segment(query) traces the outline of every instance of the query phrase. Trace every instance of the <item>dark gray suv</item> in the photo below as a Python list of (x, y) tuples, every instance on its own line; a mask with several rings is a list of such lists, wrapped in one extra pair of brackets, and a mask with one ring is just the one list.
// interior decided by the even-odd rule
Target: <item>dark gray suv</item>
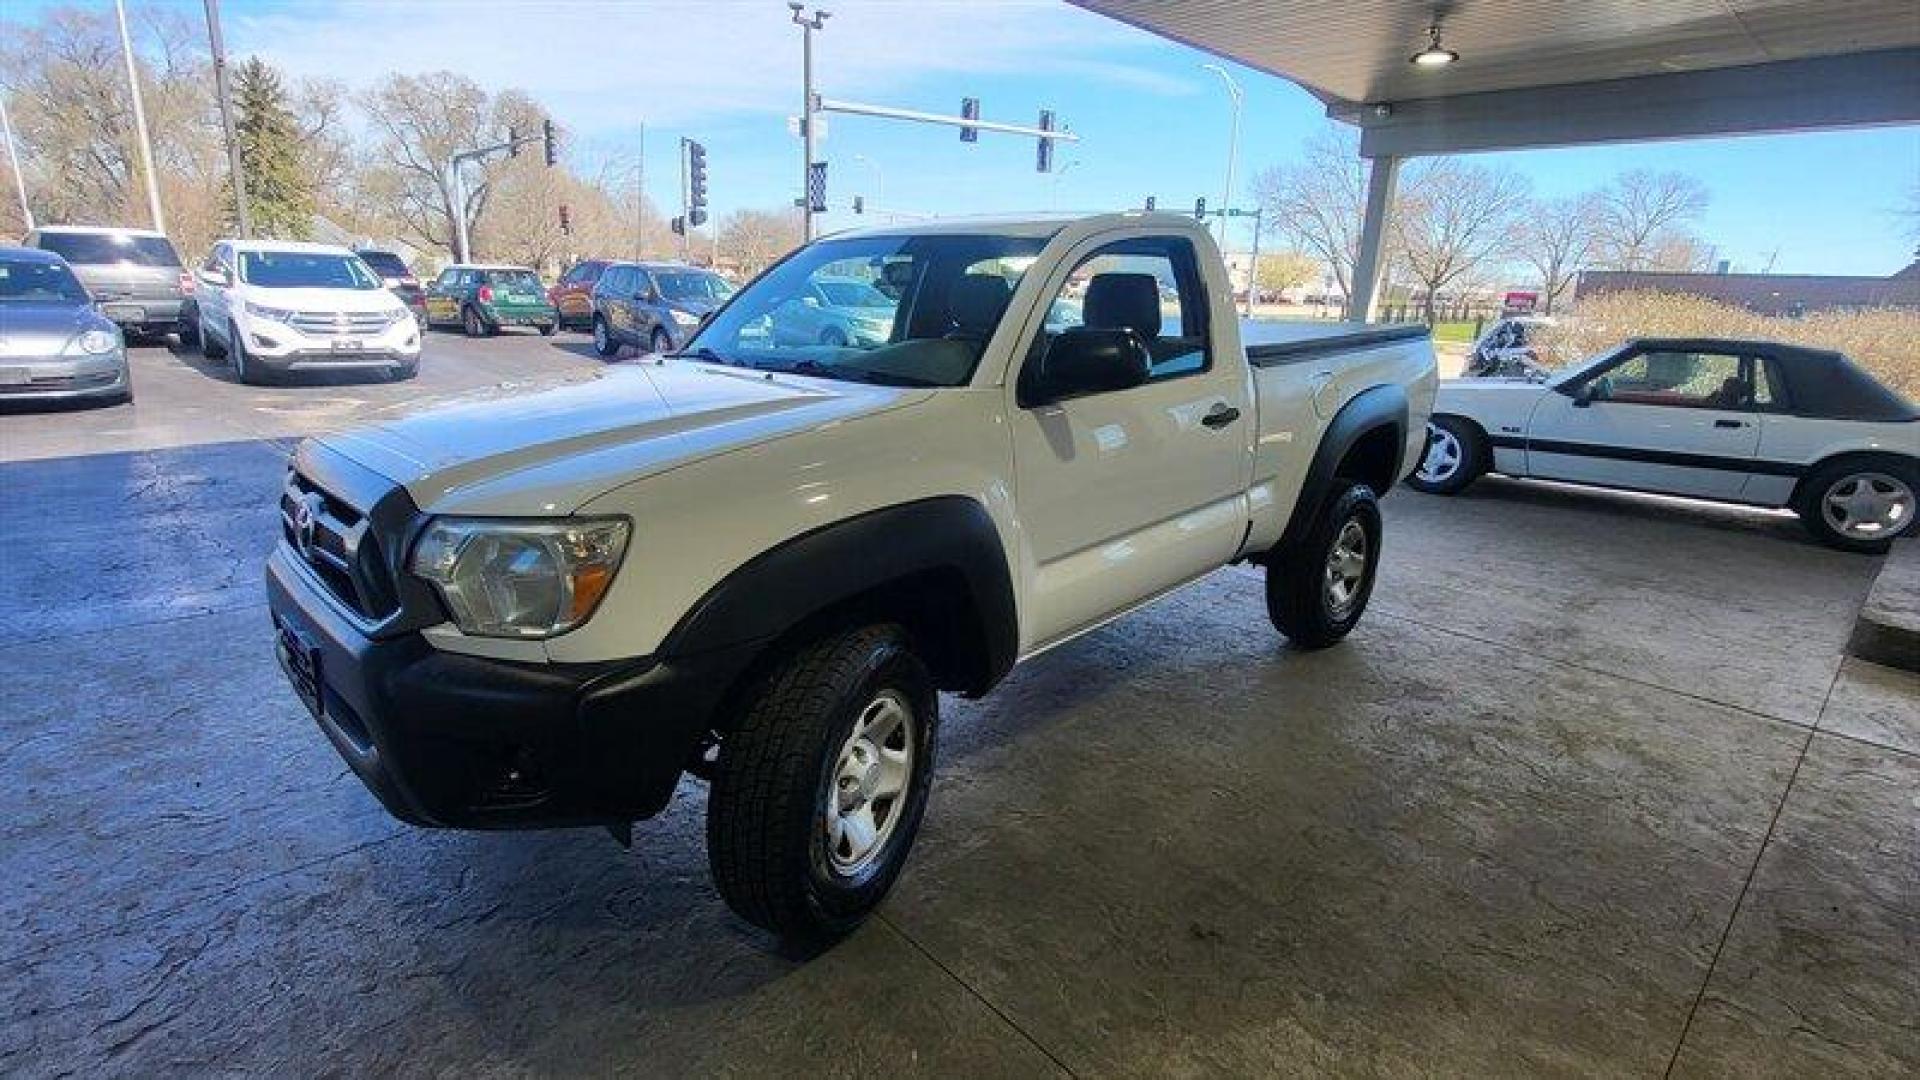
[(30, 231), (23, 245), (60, 254), (99, 305), (100, 312), (120, 326), (128, 337), (179, 334), (186, 343), (197, 339), (197, 315), (193, 303), (193, 280), (167, 236), (151, 230), (130, 228), (50, 225)]
[(605, 267), (592, 293), (592, 329), (596, 350), (602, 357), (613, 357), (625, 343), (659, 354), (680, 348), (691, 336), (702, 320), (729, 297), (734, 287), (713, 271), (684, 264), (617, 262)]

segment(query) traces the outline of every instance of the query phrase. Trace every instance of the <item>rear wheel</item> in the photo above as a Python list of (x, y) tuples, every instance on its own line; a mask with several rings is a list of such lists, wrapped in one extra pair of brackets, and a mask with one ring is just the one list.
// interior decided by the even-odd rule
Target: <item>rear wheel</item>
[(1484, 436), (1476, 425), (1456, 417), (1438, 415), (1428, 422), (1426, 447), (1417, 468), (1407, 479), (1409, 486), (1426, 493), (1448, 495), (1458, 493), (1480, 476), (1484, 470), (1486, 448)]
[(542, 336), (552, 336), (559, 330), (559, 322), (557, 317), (555, 321), (543, 324), (538, 327), (539, 331)]
[(742, 918), (789, 939), (817, 941), (850, 932), (881, 902), (903, 867), (924, 813), (937, 738), (939, 705), (930, 675), (896, 625), (851, 629), (802, 646), (777, 665), (749, 699), (735, 729), (724, 736), (708, 809), (708, 850), (713, 876), (723, 897)]
[(1369, 601), (1379, 561), (1383, 529), (1376, 496), (1368, 486), (1356, 483), (1339, 489), (1296, 547), (1273, 555), (1266, 572), (1266, 600), (1271, 621), (1298, 649), (1322, 649), (1338, 642), (1356, 626)]
[(1886, 552), (1893, 539), (1913, 529), (1916, 511), (1916, 493), (1920, 491), (1920, 466), (1895, 458), (1863, 458), (1832, 463), (1816, 470), (1805, 481), (1797, 511), (1804, 525), (1820, 541), (1844, 550), (1871, 553)]
[(612, 334), (609, 326), (603, 317), (596, 315), (593, 320), (592, 331), (595, 350), (602, 358), (612, 358), (618, 353), (620, 346)]
[(462, 325), (464, 333), (471, 338), (476, 338), (487, 336), (491, 332), (489, 326), (481, 317), (477, 310), (469, 306), (462, 309)]

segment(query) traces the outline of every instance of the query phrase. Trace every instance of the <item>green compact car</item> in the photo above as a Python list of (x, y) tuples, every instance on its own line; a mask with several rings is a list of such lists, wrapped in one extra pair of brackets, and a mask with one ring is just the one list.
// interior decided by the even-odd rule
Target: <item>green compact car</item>
[(544, 287), (534, 270), (522, 267), (456, 264), (445, 269), (425, 290), (424, 301), (428, 326), (460, 326), (469, 337), (489, 336), (508, 326), (532, 326), (545, 335), (552, 335), (558, 327), (558, 311), (549, 301)]

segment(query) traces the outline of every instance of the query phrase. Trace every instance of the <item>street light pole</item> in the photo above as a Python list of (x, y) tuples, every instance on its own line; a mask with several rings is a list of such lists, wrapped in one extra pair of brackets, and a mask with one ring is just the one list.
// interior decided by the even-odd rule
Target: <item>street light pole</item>
[(124, 0), (115, 0), (119, 32), (128, 79), (139, 153), (142, 161), (152, 226), (155, 231), (165, 233), (165, 226), (142, 96), (138, 81), (137, 67), (130, 40)]
[(237, 139), (217, 0), (204, 0), (219, 108), (229, 160), (231, 181), (235, 201), (236, 221), (240, 238), (249, 239), (252, 232), (241, 150)]
[(817, 9), (809, 15), (800, 0), (790, 0), (791, 20), (803, 29), (803, 108), (799, 119), (803, 143), (803, 161), (801, 195), (803, 226), (803, 241), (810, 242), (814, 235), (813, 222), (814, 210), (811, 190), (815, 144), (814, 134), (815, 96), (813, 84), (812, 33), (824, 28), (824, 22), (832, 13)]
[(0, 94), (0, 140), (4, 140), (11, 169), (14, 179), (25, 229), (31, 231), (36, 227), (30, 206), (6, 108), (4, 94)]
[[(1221, 77), (1230, 97), (1232, 106), (1232, 122), (1224, 188), (1221, 203), (1222, 208), (1234, 206), (1234, 187), (1243, 95), (1239, 86), (1227, 71), (1220, 65), (1209, 63), (1201, 66)], [(1227, 230), (1227, 219), (1223, 217), (1220, 221), (1220, 237), (1224, 247)]]

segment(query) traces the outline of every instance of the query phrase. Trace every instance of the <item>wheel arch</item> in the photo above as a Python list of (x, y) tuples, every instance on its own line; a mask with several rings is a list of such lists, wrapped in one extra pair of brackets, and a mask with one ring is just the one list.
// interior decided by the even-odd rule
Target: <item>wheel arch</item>
[(940, 688), (982, 695), (1012, 668), (1018, 649), (1018, 622), (1011, 576), (999, 533), (983, 505), (965, 496), (940, 496), (877, 510), (824, 526), (788, 540), (747, 561), (710, 589), (666, 636), (659, 651), (667, 658), (754, 643), (758, 655), (750, 670), (781, 654), (785, 644), (859, 621), (891, 621), (903, 624), (923, 652)]
[(1909, 476), (1920, 475), (1920, 457), (1882, 448), (1851, 448), (1826, 453), (1809, 464), (1797, 479), (1788, 506), (1797, 511), (1808, 505), (1813, 480), (1829, 468), (1838, 465), (1865, 465), (1869, 463), (1892, 463), (1904, 467)]
[(1393, 383), (1370, 388), (1355, 396), (1335, 414), (1314, 453), (1291, 516), (1277, 546), (1283, 548), (1298, 544), (1335, 491), (1337, 478), (1348, 477), (1364, 483), (1381, 497), (1401, 478), (1410, 408), (1405, 389)]

